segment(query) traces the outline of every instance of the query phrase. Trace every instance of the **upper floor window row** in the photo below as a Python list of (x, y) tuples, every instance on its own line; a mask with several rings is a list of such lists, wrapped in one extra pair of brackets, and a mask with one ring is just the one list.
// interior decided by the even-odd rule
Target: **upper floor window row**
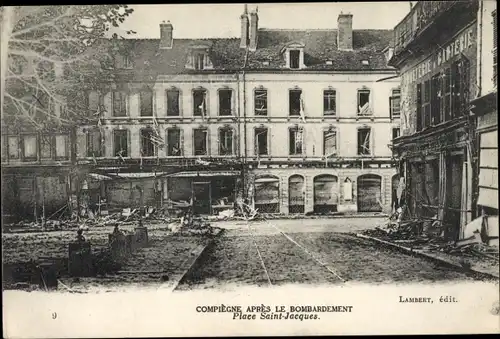
[(62, 160), (69, 160), (69, 153), (70, 149), (69, 144), (69, 136), (66, 134), (52, 134), (39, 133), (35, 134), (31, 134), (11, 135), (5, 136), (5, 142), (2, 142), (3, 146), (3, 158), (11, 160), (24, 161)]
[[(234, 90), (227, 88), (217, 89), (217, 116), (234, 116), (236, 101)], [(288, 115), (306, 118), (308, 109), (304, 97), (302, 89), (298, 88), (288, 89)], [(208, 90), (200, 87), (192, 90), (192, 115), (204, 117), (209, 115), (210, 104)], [(129, 115), (131, 104), (129, 93), (122, 91), (111, 91), (111, 111), (113, 117), (123, 117)], [(182, 94), (180, 89), (173, 87), (165, 90), (165, 109), (167, 117), (181, 116), (182, 108)], [(327, 88), (322, 91), (323, 102), (322, 109), (322, 115), (326, 117), (338, 117), (338, 92), (332, 88)], [(269, 110), (269, 94), (267, 89), (260, 87), (253, 90), (253, 107), (255, 116), (268, 116)], [(373, 116), (371, 93), (370, 89), (359, 89), (357, 93), (357, 116)], [(151, 89), (144, 89), (139, 92), (139, 110), (140, 116), (152, 116), (154, 111), (155, 94)], [(106, 110), (105, 100), (97, 92), (93, 91), (88, 94), (89, 115), (95, 115)], [(393, 89), (389, 101), (389, 114), (392, 119), (399, 118), (401, 110), (401, 98), (400, 89)], [(314, 104), (315, 110), (318, 106)]]

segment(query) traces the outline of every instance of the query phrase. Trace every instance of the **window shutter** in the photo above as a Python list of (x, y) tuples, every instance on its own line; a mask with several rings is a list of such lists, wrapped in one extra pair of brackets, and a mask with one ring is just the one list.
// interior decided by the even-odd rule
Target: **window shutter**
[(184, 129), (180, 129), (180, 155), (183, 156), (184, 156)]

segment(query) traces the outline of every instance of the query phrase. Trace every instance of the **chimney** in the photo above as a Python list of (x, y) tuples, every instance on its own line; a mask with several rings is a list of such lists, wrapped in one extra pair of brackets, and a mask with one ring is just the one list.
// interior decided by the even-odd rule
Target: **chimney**
[(258, 36), (258, 16), (257, 11), (258, 13), (258, 8), (255, 8), (257, 9), (249, 14), (250, 18), (250, 22), (249, 41), (249, 49), (254, 52), (257, 48)]
[(160, 25), (160, 49), (171, 49), (173, 44), (173, 27), (169, 20), (166, 24), (164, 20)]
[(338, 29), (337, 44), (339, 50), (352, 50), (353, 48), (352, 20), (353, 14), (344, 14), (341, 12), (338, 17)]
[(246, 48), (248, 44), (249, 32), (249, 18), (247, 9), (247, 5), (245, 3), (244, 12), (240, 17), (241, 21), (241, 37), (240, 48)]

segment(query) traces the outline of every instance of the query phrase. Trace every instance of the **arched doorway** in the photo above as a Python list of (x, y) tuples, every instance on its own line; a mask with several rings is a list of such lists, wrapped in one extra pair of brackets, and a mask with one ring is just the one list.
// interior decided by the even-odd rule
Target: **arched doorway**
[(319, 213), (323, 214), (327, 213), (336, 212), (338, 203), (338, 178), (333, 175), (326, 174), (314, 177), (314, 213)]
[(259, 212), (266, 213), (279, 213), (280, 209), (279, 196), (279, 178), (272, 176), (266, 176), (255, 179), (255, 193), (254, 197), (255, 203), (255, 208), (259, 210)]
[(357, 188), (357, 204), (359, 212), (382, 212), (381, 191), (381, 178), (379, 175), (371, 174), (365, 174), (358, 177)]
[(305, 195), (304, 188), (304, 178), (300, 175), (292, 175), (289, 179), (289, 213), (294, 214), (299, 214), (304, 213), (305, 207), (304, 209), (305, 202), (304, 193)]

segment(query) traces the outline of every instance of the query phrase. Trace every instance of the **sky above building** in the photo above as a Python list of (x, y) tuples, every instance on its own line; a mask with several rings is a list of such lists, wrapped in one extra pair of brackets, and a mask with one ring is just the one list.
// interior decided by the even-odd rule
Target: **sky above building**
[[(338, 13), (349, 13), (353, 15), (353, 29), (393, 29), (396, 24), (400, 22), (410, 10), (410, 1), (402, 1), (400, 2), (342, 2), (320, 3), (280, 3), (248, 4), (249, 11), (255, 9), (258, 5), (259, 23), (259, 28), (304, 29), (323, 29), (336, 28)], [(203, 38), (226, 37), (240, 37), (240, 17), (244, 8), (244, 3), (237, 4), (183, 4), (161, 5), (130, 5), (135, 10), (120, 27), (119, 31), (132, 30), (138, 33), (129, 37), (140, 38), (159, 38), (160, 34), (159, 25), (162, 21), (170, 21), (174, 28), (173, 34), (175, 38)]]

